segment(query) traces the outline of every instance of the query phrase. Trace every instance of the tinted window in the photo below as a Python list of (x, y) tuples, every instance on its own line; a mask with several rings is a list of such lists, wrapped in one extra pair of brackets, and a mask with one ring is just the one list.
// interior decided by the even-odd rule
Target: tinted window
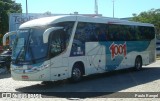
[(88, 42), (105, 41), (132, 41), (145, 40), (149, 40), (153, 39), (155, 34), (154, 29), (153, 27), (142, 26), (126, 25), (110, 24), (93, 23), (79, 22), (77, 27), (74, 39), (79, 40), (81, 42)]
[(147, 40), (153, 39), (155, 34), (154, 33), (154, 28), (153, 27), (149, 27), (139, 26), (138, 28), (142, 39)]
[(50, 50), (50, 56), (53, 57), (57, 56), (58, 55), (63, 52), (66, 48), (66, 39), (65, 35), (66, 35), (64, 30), (62, 29), (54, 31), (53, 31), (51, 35)]
[(66, 35), (65, 34), (66, 40), (66, 45), (70, 44), (69, 43), (70, 37), (72, 33), (73, 27), (75, 22), (71, 21), (66, 21), (68, 22), (60, 22), (50, 26), (55, 27), (63, 27), (64, 30)]
[(99, 41), (106, 41), (107, 39), (108, 29), (106, 24), (94, 23), (89, 23), (79, 22), (77, 27), (75, 35), (75, 38), (76, 40), (78, 35), (78, 39), (84, 41), (90, 42)]
[(116, 25), (112, 24), (114, 25), (109, 25), (109, 40), (114, 41), (131, 41), (146, 40), (150, 40), (154, 38), (155, 32), (154, 34), (154, 29), (153, 27), (139, 26), (135, 26), (129, 25), (131, 26), (127, 25)]
[(51, 58), (56, 56), (63, 52), (65, 50), (69, 43), (73, 28), (74, 24), (74, 22), (70, 21), (66, 22), (60, 22), (49, 26), (54, 27), (63, 27), (63, 29), (55, 31), (54, 30), (51, 34), (50, 43), (50, 52)]

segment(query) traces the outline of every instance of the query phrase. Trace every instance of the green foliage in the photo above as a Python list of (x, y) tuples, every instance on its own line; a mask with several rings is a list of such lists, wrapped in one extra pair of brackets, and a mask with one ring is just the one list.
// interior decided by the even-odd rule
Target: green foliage
[(150, 9), (152, 10), (141, 12), (138, 16), (137, 14), (133, 14), (133, 18), (130, 20), (134, 21), (147, 23), (151, 23), (154, 24), (157, 30), (157, 35), (160, 35), (160, 9)]
[(9, 26), (9, 14), (12, 13), (21, 13), (22, 11), (21, 4), (15, 3), (15, 1), (9, 0), (0, 0), (0, 34), (6, 34), (4, 33), (8, 32)]

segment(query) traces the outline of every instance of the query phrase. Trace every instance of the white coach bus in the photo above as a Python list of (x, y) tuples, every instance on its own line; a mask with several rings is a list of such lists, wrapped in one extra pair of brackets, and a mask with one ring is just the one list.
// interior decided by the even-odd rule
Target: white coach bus
[(74, 81), (79, 81), (82, 76), (97, 73), (101, 73), (116, 70), (134, 67), (136, 70), (140, 70), (142, 67), (142, 65), (147, 65), (155, 61), (156, 53), (155, 36), (154, 25), (146, 23), (141, 23), (122, 20), (110, 18), (98, 17), (91, 17), (75, 15), (70, 16), (58, 16), (42, 18), (26, 22), (27, 23), (22, 24), (16, 32), (17, 36), (14, 42), (13, 48), (11, 68), (11, 72), (12, 78), (16, 80), (31, 81), (52, 81), (61, 80), (65, 79), (70, 78)]

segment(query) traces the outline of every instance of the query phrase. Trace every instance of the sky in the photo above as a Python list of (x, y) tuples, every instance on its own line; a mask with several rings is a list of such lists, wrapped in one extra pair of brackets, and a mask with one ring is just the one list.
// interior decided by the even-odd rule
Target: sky
[[(28, 13), (44, 13), (48, 11), (52, 13), (53, 14), (70, 14), (76, 12), (77, 12), (80, 14), (95, 14), (95, 0), (27, 0), (28, 4)], [(119, 18), (133, 17), (132, 16), (133, 13), (139, 14), (144, 11), (147, 11), (153, 8), (156, 9), (160, 8), (160, 0), (114, 0), (114, 17)], [(113, 0), (97, 0), (98, 4), (98, 13), (101, 14), (106, 17), (113, 17)], [(22, 7), (22, 12), (25, 13), (26, 13), (26, 0), (13, 0), (17, 3), (21, 3)]]

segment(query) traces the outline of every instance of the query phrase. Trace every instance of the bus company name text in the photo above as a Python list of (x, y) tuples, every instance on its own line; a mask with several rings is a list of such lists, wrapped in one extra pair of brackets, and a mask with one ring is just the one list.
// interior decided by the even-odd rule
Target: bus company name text
[(109, 48), (111, 53), (111, 58), (112, 60), (117, 56), (121, 55), (125, 57), (126, 57), (127, 51), (126, 41), (124, 44), (116, 44), (113, 42), (110, 46)]

